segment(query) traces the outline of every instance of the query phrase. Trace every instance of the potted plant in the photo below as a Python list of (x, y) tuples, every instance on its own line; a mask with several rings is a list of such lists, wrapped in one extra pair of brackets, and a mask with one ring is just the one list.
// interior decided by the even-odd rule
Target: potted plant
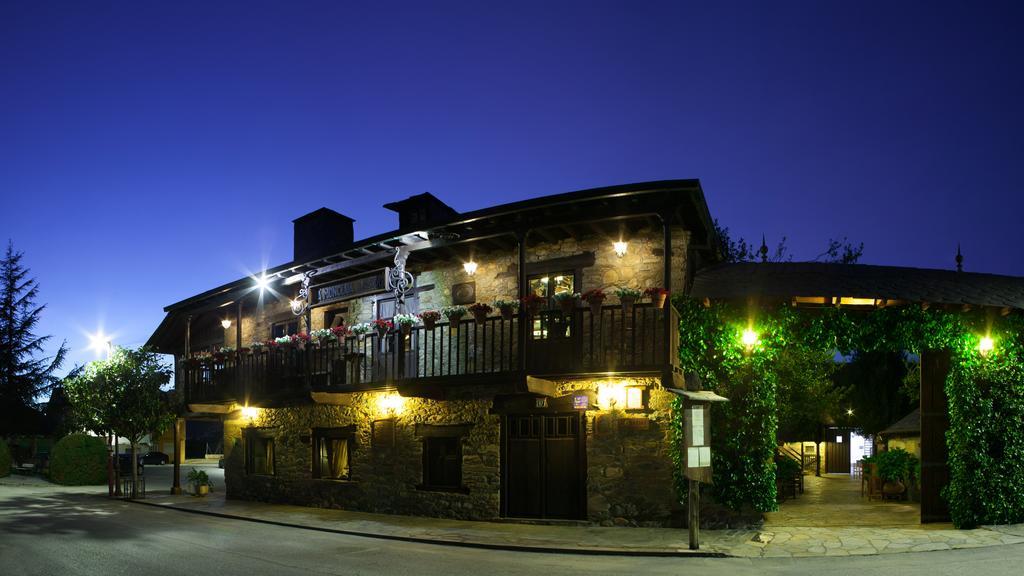
[(528, 294), (521, 298), (521, 304), (528, 314), (530, 316), (535, 316), (539, 311), (542, 305), (545, 301), (545, 297), (535, 294)]
[(441, 318), (441, 313), (435, 310), (428, 310), (420, 313), (420, 318), (426, 330), (433, 330), (437, 322)]
[(392, 321), (387, 319), (376, 319), (371, 322), (372, 327), (376, 330), (379, 338), (383, 339), (387, 335), (389, 331), (393, 329), (394, 325)]
[(265, 342), (257, 341), (252, 341), (248, 347), (251, 354), (257, 354), (266, 352), (267, 348), (267, 344)]
[(442, 312), (449, 322), (451, 332), (457, 330), (457, 329), (462, 317), (466, 314), (467, 310), (464, 306), (450, 306), (442, 308)]
[(193, 468), (189, 473), (186, 480), (193, 486), (193, 494), (197, 496), (203, 496), (207, 495), (212, 487), (212, 485), (206, 472), (204, 471)]
[(651, 301), (655, 308), (662, 309), (666, 301), (668, 295), (668, 291), (661, 287), (651, 287), (644, 290), (644, 295), (650, 298)]
[(898, 447), (875, 454), (871, 459), (871, 463), (875, 464), (877, 468), (877, 475), (883, 483), (882, 492), (886, 497), (895, 498), (907, 491), (907, 485), (910, 481), (912, 471), (916, 465), (916, 458), (908, 452)]
[(615, 290), (615, 294), (620, 301), (624, 315), (632, 314), (634, 304), (641, 295), (640, 290), (627, 287), (620, 287)]
[(279, 348), (287, 349), (291, 347), (293, 343), (291, 336), (282, 336), (277, 338), (273, 339), (274, 347)]
[(365, 337), (366, 334), (370, 332), (371, 328), (370, 323), (360, 323), (353, 325), (350, 329), (351, 333), (355, 335), (361, 339)]
[(477, 324), (484, 324), (488, 315), (492, 311), (492, 307), (486, 303), (478, 302), (470, 306), (468, 309), (472, 313)]
[(331, 332), (334, 337), (339, 343), (343, 344), (346, 338), (349, 333), (349, 329), (343, 325), (341, 326), (337, 326), (330, 329)]
[(581, 299), (587, 303), (590, 307), (592, 315), (599, 317), (603, 303), (606, 298), (606, 294), (599, 288), (595, 289), (589, 290), (581, 294)]
[(563, 314), (571, 314), (576, 306), (578, 295), (571, 292), (561, 292), (553, 295), (553, 299), (559, 306)]
[(419, 321), (419, 317), (413, 314), (396, 314), (393, 319), (394, 323), (399, 326), (400, 331), (403, 336), (410, 334), (413, 326)]
[(317, 348), (336, 339), (330, 329), (318, 329), (310, 331), (310, 342)]
[(518, 302), (514, 300), (508, 301), (509, 300), (498, 299), (492, 305), (499, 310), (502, 318), (506, 321), (511, 321), (515, 314), (518, 307)]

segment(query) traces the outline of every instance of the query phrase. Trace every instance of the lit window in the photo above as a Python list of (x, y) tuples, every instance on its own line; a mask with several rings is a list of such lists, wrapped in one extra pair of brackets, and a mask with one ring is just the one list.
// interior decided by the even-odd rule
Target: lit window
[(348, 430), (342, 429), (315, 429), (314, 434), (314, 440), (313, 445), (314, 455), (313, 478), (332, 479), (348, 479), (350, 475), (351, 436)]
[(626, 389), (627, 393), (626, 406), (627, 409), (644, 409), (643, 395), (643, 388), (637, 387), (630, 387)]

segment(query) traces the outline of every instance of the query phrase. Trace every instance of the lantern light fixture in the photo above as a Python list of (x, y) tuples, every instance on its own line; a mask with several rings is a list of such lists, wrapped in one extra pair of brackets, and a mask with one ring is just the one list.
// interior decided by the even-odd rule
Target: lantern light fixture
[(405, 404), (405, 398), (396, 393), (389, 392), (380, 395), (378, 398), (378, 405), (381, 411), (385, 413), (389, 416), (394, 416), (402, 412)]
[(994, 349), (994, 343), (993, 339), (989, 336), (983, 336), (979, 342), (978, 349), (981, 355), (986, 356)]
[(624, 256), (627, 252), (628, 247), (628, 243), (624, 241), (620, 240), (613, 243), (613, 249), (616, 255), (620, 258)]
[(464, 270), (468, 276), (474, 276), (477, 270), (478, 266), (477, 262), (470, 260), (472, 261), (465, 262), (463, 265)]
[(223, 319), (221, 322), (221, 326), (225, 329), (229, 329), (231, 327), (232, 323), (230, 319)]
[(848, 416), (852, 416), (854, 414), (854, 410), (852, 408), (848, 408), (846, 411), (846, 415)]
[(254, 420), (259, 416), (260, 411), (261, 410), (257, 407), (246, 406), (241, 409), (241, 414), (243, 418), (249, 420), (250, 422)]

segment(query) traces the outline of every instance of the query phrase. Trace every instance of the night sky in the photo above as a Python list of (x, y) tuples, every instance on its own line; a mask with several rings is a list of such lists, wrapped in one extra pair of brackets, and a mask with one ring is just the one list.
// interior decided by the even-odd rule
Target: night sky
[(291, 219), (325, 205), (355, 218), (357, 238), (395, 229), (398, 217), (380, 205), (428, 190), (461, 211), (576, 189), (658, 179), (700, 178), (713, 216), (739, 234), (773, 244), (786, 235), (796, 260), (816, 257), (831, 236), (865, 242), (865, 263), (952, 268), (957, 242), (962, 243), (966, 270), (1024, 275), (1020, 227), (1024, 136), (1024, 41), (1021, 3), (851, 2), (755, 2), (745, 5), (714, 2), (519, 2), (500, 10), (491, 2), (107, 2), (4, 1), (0, 6), (0, 240), (12, 239), (41, 283), (41, 300), (49, 304), (40, 332), (69, 340), (74, 363), (90, 360), (85, 334), (101, 326), (120, 345), (141, 345), (163, 317), (162, 306), (291, 258)]

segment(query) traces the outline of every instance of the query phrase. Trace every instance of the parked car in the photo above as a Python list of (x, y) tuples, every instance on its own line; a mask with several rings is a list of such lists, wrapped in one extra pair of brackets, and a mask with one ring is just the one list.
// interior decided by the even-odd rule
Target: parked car
[(144, 454), (140, 455), (139, 460), (141, 464), (151, 465), (162, 465), (166, 464), (171, 460), (167, 454), (160, 452), (152, 451)]

